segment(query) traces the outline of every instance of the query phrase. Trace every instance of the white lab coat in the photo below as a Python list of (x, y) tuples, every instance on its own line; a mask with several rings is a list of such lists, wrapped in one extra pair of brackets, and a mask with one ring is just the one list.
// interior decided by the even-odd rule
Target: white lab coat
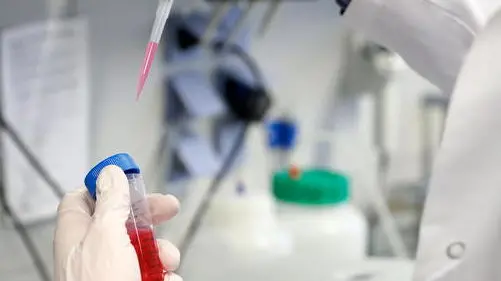
[(454, 88), (443, 140), (433, 171), (421, 229), (415, 281), (492, 281), (501, 280), (501, 11), (497, 13), (484, 29), (484, 20), (473, 3), (466, 0), (354, 0), (345, 15), (349, 25), (364, 33), (374, 40), (400, 53), (410, 66), (447, 92)]
[(468, 52), (477, 32), (481, 29), (485, 20), (474, 0), (353, 0), (345, 14), (344, 20), (351, 27), (363, 33), (367, 37), (399, 53), (413, 69), (438, 86), (447, 94), (451, 93), (465, 54)]

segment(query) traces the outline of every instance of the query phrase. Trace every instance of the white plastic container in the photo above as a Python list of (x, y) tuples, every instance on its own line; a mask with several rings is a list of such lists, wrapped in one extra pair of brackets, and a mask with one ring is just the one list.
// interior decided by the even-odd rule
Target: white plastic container
[(367, 224), (364, 216), (357, 208), (349, 204), (342, 204), (335, 206), (323, 206), (319, 207), (303, 206), (278, 202), (276, 206), (276, 215), (277, 225), (283, 234), (285, 239), (290, 243), (292, 255), (309, 256), (315, 259), (336, 260), (346, 260), (361, 259), (366, 256), (367, 240)]
[[(295, 281), (313, 280), (338, 281), (345, 281), (368, 274), (377, 274), (374, 280), (389, 281), (406, 281), (410, 278), (400, 278), (392, 272), (372, 271), (365, 268), (366, 259), (365, 254), (367, 242), (367, 223), (361, 212), (344, 199), (335, 204), (311, 204), (286, 202), (274, 196), (275, 192), (254, 187), (241, 194), (231, 188), (213, 200), (204, 224), (187, 254), (181, 274), (188, 280), (196, 281), (209, 280), (232, 280), (249, 281), (253, 280), (272, 281), (282, 280)], [(322, 199), (326, 196), (314, 197), (310, 191), (303, 193), (303, 198)]]
[(277, 225), (291, 243), (292, 255), (309, 256), (316, 259), (335, 260), (343, 259), (344, 260), (361, 259), (366, 256), (368, 227), (367, 222), (362, 212), (349, 203), (349, 183), (347, 177), (341, 174), (325, 170), (312, 170), (303, 172), (299, 175), (290, 176), (286, 171), (276, 173), (273, 179), (273, 193), (276, 199), (275, 214)]
[(235, 258), (247, 259), (253, 256), (259, 256), (265, 258), (270, 258), (274, 256), (286, 255), (290, 253), (290, 245), (284, 240), (276, 223), (274, 212), (274, 201), (271, 195), (265, 190), (255, 189), (250, 191), (243, 186), (244, 190), (237, 190), (240, 188), (236, 187), (226, 192), (224, 192), (215, 198), (212, 202), (206, 218), (204, 230), (205, 239), (210, 236), (213, 244), (219, 241), (231, 254)]
[[(214, 199), (207, 215), (202, 239), (210, 238), (212, 244), (205, 247), (212, 247), (219, 242), (236, 258), (247, 259), (257, 255), (263, 260), (271, 260), (277, 257), (291, 259), (308, 256), (316, 259), (335, 260), (346, 260), (361, 259), (366, 256), (368, 241), (368, 226), (363, 213), (349, 202), (349, 190), (347, 178), (342, 175), (322, 170), (301, 172), (298, 179), (290, 178), (287, 172), (278, 172), (274, 178), (272, 191), (257, 189), (246, 190), (241, 194), (234, 188), (222, 193)], [(313, 188), (310, 184), (317, 183)]]
[[(231, 182), (212, 202), (203, 226), (185, 256), (182, 274), (186, 280), (198, 281), (207, 280), (236, 280), (245, 281), (256, 280), (269, 281), (286, 280), (290, 281), (319, 280), (345, 281), (337, 276), (357, 275), (366, 274), (364, 268), (360, 267), (360, 272), (350, 267), (350, 272), (346, 272), (348, 265), (365, 263), (365, 253), (367, 241), (367, 228), (365, 219), (359, 211), (345, 200), (336, 204), (309, 205), (289, 203), (276, 199), (273, 192), (261, 185), (252, 185), (245, 187), (243, 192)], [(403, 281), (408, 279), (383, 279), (374, 280), (396, 280)], [(313, 198), (310, 193), (304, 193), (305, 197)]]

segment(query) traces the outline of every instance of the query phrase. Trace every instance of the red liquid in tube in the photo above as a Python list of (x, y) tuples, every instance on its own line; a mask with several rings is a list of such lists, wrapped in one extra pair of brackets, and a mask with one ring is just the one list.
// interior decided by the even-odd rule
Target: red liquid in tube
[(141, 273), (141, 281), (163, 281), (165, 276), (165, 271), (159, 256), (159, 252), (152, 228), (135, 228), (133, 224), (127, 227), (128, 234), (137, 254), (139, 264)]

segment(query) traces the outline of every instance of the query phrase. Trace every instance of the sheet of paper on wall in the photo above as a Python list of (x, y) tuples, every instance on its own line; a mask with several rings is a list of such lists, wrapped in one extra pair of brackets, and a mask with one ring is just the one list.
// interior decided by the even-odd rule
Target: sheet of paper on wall
[[(5, 117), (13, 126), (23, 140), (41, 161), (58, 183), (67, 191), (80, 186), (88, 168), (88, 141), (89, 99), (87, 69), (87, 29), (85, 19), (70, 19), (62, 21), (47, 21), (12, 27), (2, 32), (2, 111)], [(54, 216), (59, 200), (50, 190), (47, 185), (29, 164), (5, 132), (2, 136), (2, 155), (5, 172), (5, 184), (7, 199), (22, 220), (28, 223)]]

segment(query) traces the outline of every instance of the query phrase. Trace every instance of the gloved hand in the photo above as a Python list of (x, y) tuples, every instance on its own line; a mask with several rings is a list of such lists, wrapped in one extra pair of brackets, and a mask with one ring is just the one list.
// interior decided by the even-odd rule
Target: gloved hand
[[(55, 281), (141, 281), (141, 276), (137, 256), (126, 230), (125, 223), (129, 215), (130, 206), (128, 181), (122, 170), (115, 166), (107, 166), (101, 173), (97, 182), (97, 202), (92, 199), (85, 188), (81, 188), (74, 192), (67, 194), (59, 206), (56, 231), (54, 241), (54, 253)], [(179, 208), (179, 202), (174, 196), (155, 194), (148, 197), (154, 224), (159, 224), (175, 216)], [(158, 239), (160, 258), (167, 272), (165, 281), (181, 281), (181, 277), (171, 272), (178, 267), (180, 256), (178, 249), (172, 244), (165, 240)]]

